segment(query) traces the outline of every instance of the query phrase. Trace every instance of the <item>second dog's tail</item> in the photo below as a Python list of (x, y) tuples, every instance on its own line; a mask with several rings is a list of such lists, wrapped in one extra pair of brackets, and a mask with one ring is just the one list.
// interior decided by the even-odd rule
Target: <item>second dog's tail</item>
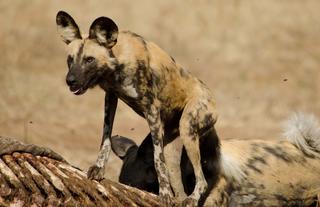
[(295, 113), (290, 117), (286, 123), (285, 128), (284, 135), (287, 139), (290, 142), (299, 148), (301, 151), (310, 156), (320, 157), (320, 127), (319, 122), (314, 115), (307, 114), (301, 113)]

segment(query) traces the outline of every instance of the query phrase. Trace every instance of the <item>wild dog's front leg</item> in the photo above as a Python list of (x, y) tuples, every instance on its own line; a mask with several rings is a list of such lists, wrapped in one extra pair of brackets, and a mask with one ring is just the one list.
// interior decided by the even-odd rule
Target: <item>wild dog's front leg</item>
[(92, 179), (99, 180), (103, 179), (105, 170), (105, 164), (109, 156), (111, 147), (110, 140), (110, 136), (111, 138), (113, 124), (118, 100), (116, 96), (112, 93), (106, 92), (105, 99), (105, 104), (104, 109), (105, 107), (104, 113), (105, 111), (104, 121), (103, 132), (102, 141), (100, 146), (100, 150), (95, 164), (89, 168), (87, 175), (89, 179)]
[(155, 104), (152, 104), (149, 109), (147, 115), (146, 113), (146, 118), (149, 125), (151, 134), (152, 135), (154, 150), (154, 160), (155, 168), (157, 173), (159, 184), (159, 193), (161, 202), (167, 206), (172, 206), (172, 200), (173, 196), (170, 185), (168, 175), (168, 170), (165, 164), (163, 149), (163, 128), (160, 116), (160, 111), (159, 107)]

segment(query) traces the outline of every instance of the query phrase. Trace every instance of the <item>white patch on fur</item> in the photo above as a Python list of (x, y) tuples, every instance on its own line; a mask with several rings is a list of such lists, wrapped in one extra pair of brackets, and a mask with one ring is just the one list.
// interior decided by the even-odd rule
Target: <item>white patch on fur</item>
[(77, 30), (71, 27), (64, 27), (58, 26), (58, 28), (60, 32), (61, 37), (64, 39), (65, 42), (66, 40), (70, 42), (76, 39), (76, 36)]
[(290, 142), (296, 146), (307, 155), (316, 156), (320, 156), (320, 127), (319, 122), (314, 115), (309, 114), (305, 114), (301, 113), (296, 113), (291, 116), (285, 124), (284, 133), (284, 137)]
[(159, 190), (159, 194), (162, 195), (171, 195), (171, 192), (169, 191), (170, 190), (164, 187), (160, 187)]
[(154, 154), (155, 160), (159, 160), (160, 162), (160, 159), (159, 158), (162, 151), (161, 146), (159, 145), (154, 145)]
[(234, 180), (238, 182), (239, 182), (245, 177), (245, 173), (242, 170), (240, 164), (239, 166), (239, 162), (227, 153), (222, 151), (221, 150), (220, 160), (220, 164), (222, 172), (226, 177), (229, 180)]
[(100, 151), (99, 150), (99, 154), (96, 162), (96, 166), (101, 168), (104, 167), (105, 163), (106, 162), (108, 158), (110, 153), (111, 145), (110, 139), (105, 139), (105, 141), (104, 141)]
[(97, 38), (98, 42), (103, 43), (107, 43), (107, 41), (105, 37), (106, 35), (106, 33), (102, 31), (100, 31), (96, 33)]
[(132, 82), (132, 78), (130, 77), (126, 77), (128, 78), (125, 78), (122, 84), (122, 88), (125, 92), (126, 94), (127, 95), (133, 98), (137, 98), (138, 96), (138, 94), (135, 87), (134, 86)]
[(124, 86), (123, 85), (123, 90), (125, 91), (127, 95), (133, 98), (137, 98), (138, 96), (138, 94), (136, 90), (132, 84)]

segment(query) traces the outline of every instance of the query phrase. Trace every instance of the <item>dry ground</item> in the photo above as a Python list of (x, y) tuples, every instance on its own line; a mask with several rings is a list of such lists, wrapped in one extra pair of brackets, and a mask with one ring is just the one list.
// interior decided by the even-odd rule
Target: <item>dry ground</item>
[[(305, 111), (314, 113), (320, 117), (320, 99), (318, 95), (320, 88), (320, 0), (219, 0), (179, 1), (175, 0), (157, 1), (142, 0), (108, 1), (82, 1), (0, 0), (0, 135), (19, 137), (25, 141), (49, 147), (60, 153), (73, 164), (86, 169), (96, 158), (99, 146), (102, 128), (103, 108), (103, 92), (98, 88), (87, 92), (84, 96), (77, 97), (69, 92), (64, 80), (67, 69), (65, 47), (56, 31), (55, 18), (57, 11), (64, 10), (72, 14), (80, 26), (83, 32), (87, 32), (91, 22), (97, 17), (103, 15), (113, 18), (122, 30), (131, 30), (157, 43), (178, 61), (206, 83), (213, 90), (217, 100), (220, 114), (217, 128), (221, 137), (248, 138), (279, 138), (281, 130), (281, 123), (292, 111)], [(148, 131), (146, 123), (122, 103), (117, 112), (114, 133), (130, 136), (140, 142)], [(121, 161), (113, 156), (109, 161), (107, 176), (116, 180)]]

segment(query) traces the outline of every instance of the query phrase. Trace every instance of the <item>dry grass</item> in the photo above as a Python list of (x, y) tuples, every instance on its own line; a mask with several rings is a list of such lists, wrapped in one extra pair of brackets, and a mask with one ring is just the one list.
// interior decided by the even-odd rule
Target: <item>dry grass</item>
[[(130, 1), (79, 1), (74, 0), (64, 1), (18, 0), (14, 1), (2, 0), (0, 4), (0, 47), (2, 52), (0, 58), (0, 135), (22, 137), (26, 141), (50, 147), (63, 155), (73, 164), (86, 168), (95, 161), (101, 137), (103, 110), (103, 92), (97, 88), (80, 97), (73, 96), (65, 85), (64, 78), (66, 71), (66, 57), (64, 46), (56, 31), (55, 16), (58, 10), (65, 10), (71, 13), (85, 33), (95, 17), (103, 15), (113, 18), (121, 29), (134, 31), (157, 43), (194, 74), (207, 83), (216, 95), (220, 115), (217, 127), (222, 137), (246, 137), (275, 138), (280, 134), (282, 120), (294, 111), (308, 111), (320, 116), (320, 98), (316, 95), (320, 90), (320, 2), (316, 0), (275, 0), (261, 1), (247, 0), (153, 1), (144, 0)], [(118, 108), (114, 133), (134, 137), (139, 143), (148, 130), (146, 123), (122, 103)], [(116, 179), (120, 160), (112, 156), (109, 165), (108, 177)]]

